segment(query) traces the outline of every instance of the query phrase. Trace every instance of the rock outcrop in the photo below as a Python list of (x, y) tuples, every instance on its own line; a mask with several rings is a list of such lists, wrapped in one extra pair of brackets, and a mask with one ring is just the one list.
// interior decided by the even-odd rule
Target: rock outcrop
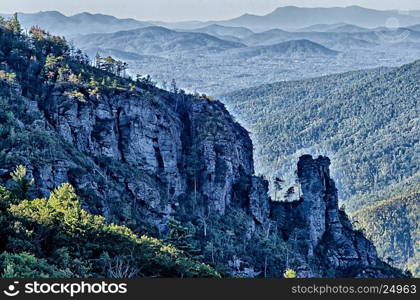
[(252, 154), (252, 143), (245, 129), (235, 122), (220, 102), (196, 98), (183, 94), (172, 94), (158, 89), (148, 92), (132, 94), (126, 93), (110, 96), (103, 95), (90, 97), (87, 101), (81, 102), (60, 91), (61, 87), (53, 87), (43, 98), (36, 101), (21, 97), (28, 114), (38, 117), (26, 127), (42, 129), (59, 141), (52, 147), (67, 147), (71, 149), (58, 156), (58, 149), (50, 149), (51, 157), (46, 160), (32, 160), (28, 157), (21, 157), (19, 162), (27, 166), (30, 176), (34, 178), (37, 187), (35, 196), (47, 196), (52, 189), (66, 182), (73, 184), (85, 200), (85, 208), (94, 213), (100, 213), (110, 220), (140, 226), (146, 222), (158, 232), (164, 231), (166, 222), (188, 198), (200, 199), (200, 204), (206, 212), (213, 212), (223, 215), (235, 196), (240, 181), (252, 181), (252, 199), (258, 202), (262, 194), (266, 194), (266, 186), (257, 178), (252, 178), (254, 172)]
[[(353, 230), (352, 225), (344, 211), (339, 210), (337, 191), (334, 181), (330, 177), (329, 169), (330, 161), (326, 156), (315, 159), (308, 155), (300, 157), (298, 165), (298, 180), (301, 186), (302, 198), (300, 202), (293, 210), (289, 210), (289, 214), (298, 214), (299, 223), (305, 233), (308, 246), (307, 251), (308, 261), (314, 260), (323, 264), (323, 272), (313, 266), (306, 270), (302, 270), (303, 275), (312, 276), (325, 276), (325, 269), (339, 270), (343, 274), (350, 274), (355, 277), (362, 277), (372, 273), (375, 268), (380, 264), (375, 248), (372, 243), (365, 238), (362, 233)], [(379, 272), (376, 276), (386, 276)]]
[[(168, 238), (172, 219), (183, 225), (183, 249), (197, 249), (204, 261), (231, 275), (278, 277), (288, 268), (296, 269), (302, 277), (334, 276), (349, 277), (377, 276), (401, 276), (400, 272), (378, 260), (374, 246), (359, 232), (354, 231), (345, 213), (338, 209), (337, 189), (329, 174), (329, 159), (324, 157), (314, 159), (310, 156), (302, 156), (298, 165), (299, 200), (291, 202), (274, 202), (268, 197), (268, 181), (254, 175), (253, 146), (248, 132), (236, 122), (221, 103), (202, 96), (187, 95), (183, 92), (172, 93), (156, 88), (148, 82), (134, 81), (109, 74), (68, 56), (66, 65), (54, 71), (46, 71), (44, 52), (40, 51), (36, 60), (31, 49), (18, 36), (17, 41), (23, 54), (18, 65), (13, 56), (2, 56), (7, 67), (0, 79), (0, 109), (1, 128), (0, 159), (0, 184), (8, 184), (10, 172), (19, 164), (25, 165), (29, 176), (34, 179), (33, 197), (47, 197), (51, 190), (66, 182), (72, 183), (83, 202), (83, 207), (91, 213), (104, 215), (108, 221), (126, 225), (138, 233), (144, 233), (161, 238)], [(12, 54), (9, 44), (0, 44)]]

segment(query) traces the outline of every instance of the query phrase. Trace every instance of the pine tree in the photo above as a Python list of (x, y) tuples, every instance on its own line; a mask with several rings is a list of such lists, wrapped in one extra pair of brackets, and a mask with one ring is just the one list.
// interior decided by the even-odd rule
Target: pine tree
[(274, 197), (276, 201), (280, 199), (277, 197), (277, 193), (282, 190), (282, 186), (285, 181), (283, 179), (276, 177), (275, 176), (273, 184), (274, 186), (275, 193)]
[(172, 91), (175, 95), (176, 94), (178, 93), (178, 89), (175, 79), (172, 79), (171, 85)]
[(96, 53), (95, 58), (95, 67), (99, 69), (101, 68), (101, 65), (102, 59), (99, 53)]
[(17, 34), (19, 34), (23, 31), (22, 30), (20, 23), (18, 19), (18, 14), (16, 13), (15, 12), (9, 21), (9, 26), (12, 31)]
[(194, 244), (193, 234), (192, 229), (188, 227), (183, 225), (179, 222), (175, 220), (170, 220), (168, 224), (169, 228), (169, 237), (165, 240), (177, 248), (184, 251), (186, 253), (191, 256), (197, 256), (201, 251), (195, 247)]
[(27, 178), (27, 170), (25, 166), (20, 165), (16, 167), (16, 169), (11, 174), (12, 181), (11, 185), (12, 187), (11, 191), (14, 196), (17, 200), (24, 200), (29, 199), (29, 190), (30, 188), (33, 184), (33, 179), (31, 180)]

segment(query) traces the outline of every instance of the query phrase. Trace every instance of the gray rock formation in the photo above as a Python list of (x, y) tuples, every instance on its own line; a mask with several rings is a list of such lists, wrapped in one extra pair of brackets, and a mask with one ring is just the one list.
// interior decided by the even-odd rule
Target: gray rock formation
[[(36, 122), (27, 126), (42, 128), (59, 141), (53, 147), (68, 147), (72, 149), (59, 156), (57, 149), (51, 149), (51, 160), (32, 160), (22, 157), (40, 193), (34, 196), (47, 196), (52, 189), (66, 182), (72, 183), (85, 200), (85, 208), (94, 213), (99, 213), (118, 223), (128, 223), (135, 227), (145, 223), (153, 227), (159, 232), (165, 229), (166, 220), (176, 213), (177, 208), (190, 197), (200, 198), (206, 212), (225, 213), (226, 207), (230, 205), (235, 194), (234, 187), (243, 178), (251, 179), (253, 174), (252, 143), (246, 131), (233, 121), (221, 102), (199, 99), (183, 94), (176, 95), (156, 89), (153, 93), (145, 91), (140, 94), (122, 93), (110, 96), (104, 95), (92, 96), (83, 103), (56, 88), (37, 103), (25, 98), (25, 106), (30, 108), (30, 113), (38, 117)], [(254, 178), (252, 192), (256, 198), (265, 193), (266, 186), (259, 183), (260, 179)]]
[[(306, 241), (306, 247), (301, 248), (302, 263), (299, 269), (299, 275), (303, 277), (316, 277), (333, 276), (328, 273), (334, 270), (334, 276), (369, 277), (383, 277), (392, 276), (383, 269), (384, 264), (378, 259), (376, 250), (372, 243), (365, 238), (362, 233), (354, 230), (345, 212), (339, 209), (337, 191), (334, 181), (330, 177), (329, 169), (330, 161), (327, 157), (321, 157), (314, 159), (309, 155), (303, 155), (298, 162), (298, 180), (302, 194), (300, 201), (292, 203), (272, 203), (272, 216), (280, 225), (281, 230), (289, 237), (297, 237)], [(293, 225), (286, 225), (287, 221)]]
[(295, 268), (301, 277), (341, 276), (366, 277), (392, 276), (380, 269), (385, 265), (377, 258), (375, 247), (359, 232), (355, 232), (345, 213), (338, 209), (337, 189), (329, 174), (329, 158), (302, 156), (298, 164), (299, 200), (291, 202), (274, 202), (268, 197), (268, 182), (254, 175), (252, 143), (246, 130), (235, 122), (220, 102), (181, 93), (175, 94), (150, 87), (146, 90), (91, 94), (84, 102), (74, 98), (60, 85), (53, 85), (35, 100), (24, 96), (19, 88), (6, 97), (10, 102), (9, 108), (23, 114), (22, 120), (16, 120), (16, 129), (36, 138), (22, 148), (8, 166), (1, 166), (0, 178), (7, 179), (7, 175), (16, 164), (24, 164), (35, 181), (34, 196), (47, 196), (51, 190), (65, 182), (73, 183), (82, 199), (84, 208), (93, 213), (104, 215), (109, 221), (127, 225), (137, 232), (146, 232), (161, 238), (168, 232), (168, 219), (182, 220), (196, 228), (194, 237), (202, 249), (207, 249), (206, 262), (225, 266), (230, 274), (280, 276), (287, 267)]
[(297, 197), (285, 197), (293, 202), (274, 202), (268, 197), (268, 181), (254, 175), (253, 146), (247, 131), (236, 122), (221, 103), (204, 96), (187, 95), (182, 90), (172, 93), (156, 88), (149, 79), (130, 80), (91, 66), (81, 55), (73, 55), (61, 39), (47, 37), (26, 38), (19, 33), (0, 30), (0, 70), (0, 184), (13, 187), (10, 172), (18, 165), (25, 165), (34, 185), (27, 197), (46, 197), (55, 188), (66, 182), (75, 186), (84, 209), (91, 213), (103, 215), (110, 222), (126, 225), (139, 235), (144, 233), (172, 243), (191, 257), (212, 265), (223, 274), (244, 277), (281, 277), (288, 268), (296, 269), (300, 277), (360, 277), (401, 276), (401, 273), (377, 259), (375, 248), (360, 232), (355, 232), (345, 213), (338, 209), (337, 189), (329, 174), (329, 159), (322, 157), (315, 159), (306, 155), (301, 158), (298, 165)]

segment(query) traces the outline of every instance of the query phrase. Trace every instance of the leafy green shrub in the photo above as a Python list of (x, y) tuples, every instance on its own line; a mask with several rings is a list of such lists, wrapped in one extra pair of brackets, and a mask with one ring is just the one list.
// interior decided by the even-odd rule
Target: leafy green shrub
[[(35, 248), (21, 249), (35, 252), (38, 257), (45, 257), (48, 263), (59, 261), (62, 257), (62, 250), (66, 249), (66, 255), (73, 260), (77, 259), (81, 261), (84, 266), (91, 266), (91, 270), (87, 273), (80, 273), (80, 269), (68, 264), (65, 265), (76, 276), (93, 276), (98, 277), (107, 276), (112, 265), (99, 265), (105, 254), (112, 260), (121, 258), (134, 269), (139, 270), (134, 276), (183, 277), (219, 277), (217, 273), (208, 266), (188, 258), (183, 252), (156, 239), (145, 236), (138, 237), (131, 230), (126, 227), (106, 223), (104, 217), (91, 215), (81, 208), (79, 200), (70, 184), (65, 184), (54, 191), (48, 199), (36, 199), (31, 201), (25, 200), (18, 204), (11, 207), (10, 212), (15, 219), (15, 223), (20, 223), (19, 233), (13, 241), (17, 244), (26, 245), (18, 240), (28, 241), (36, 245)], [(9, 244), (8, 249), (13, 249), (14, 244)], [(84, 272), (88, 269), (84, 267)]]
[(286, 270), (286, 271), (283, 276), (285, 278), (297, 278), (297, 275), (295, 271), (291, 269), (290, 269)]
[(39, 259), (32, 255), (28, 253), (11, 254), (9, 253), (2, 253), (0, 256), (0, 276), (3, 278), (69, 278), (73, 275), (68, 271), (60, 270), (56, 267), (47, 263), (45, 259)]

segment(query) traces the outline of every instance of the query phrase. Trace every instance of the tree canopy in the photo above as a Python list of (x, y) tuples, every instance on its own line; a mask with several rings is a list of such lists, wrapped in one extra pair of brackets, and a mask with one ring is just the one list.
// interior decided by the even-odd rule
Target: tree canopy
[[(92, 215), (81, 208), (79, 199), (71, 185), (64, 184), (52, 192), (49, 198), (26, 200), (18, 197), (24, 195), (19, 191), (15, 193), (0, 186), (0, 220), (1, 224), (0, 263), (0, 276), (5, 277), (159, 277), (219, 277), (219, 274), (210, 267), (191, 258), (182, 251), (169, 244), (147, 236), (138, 236), (126, 227), (107, 223), (103, 217)], [(21, 181), (25, 169), (21, 166), (14, 172), (20, 176), (15, 178)]]

